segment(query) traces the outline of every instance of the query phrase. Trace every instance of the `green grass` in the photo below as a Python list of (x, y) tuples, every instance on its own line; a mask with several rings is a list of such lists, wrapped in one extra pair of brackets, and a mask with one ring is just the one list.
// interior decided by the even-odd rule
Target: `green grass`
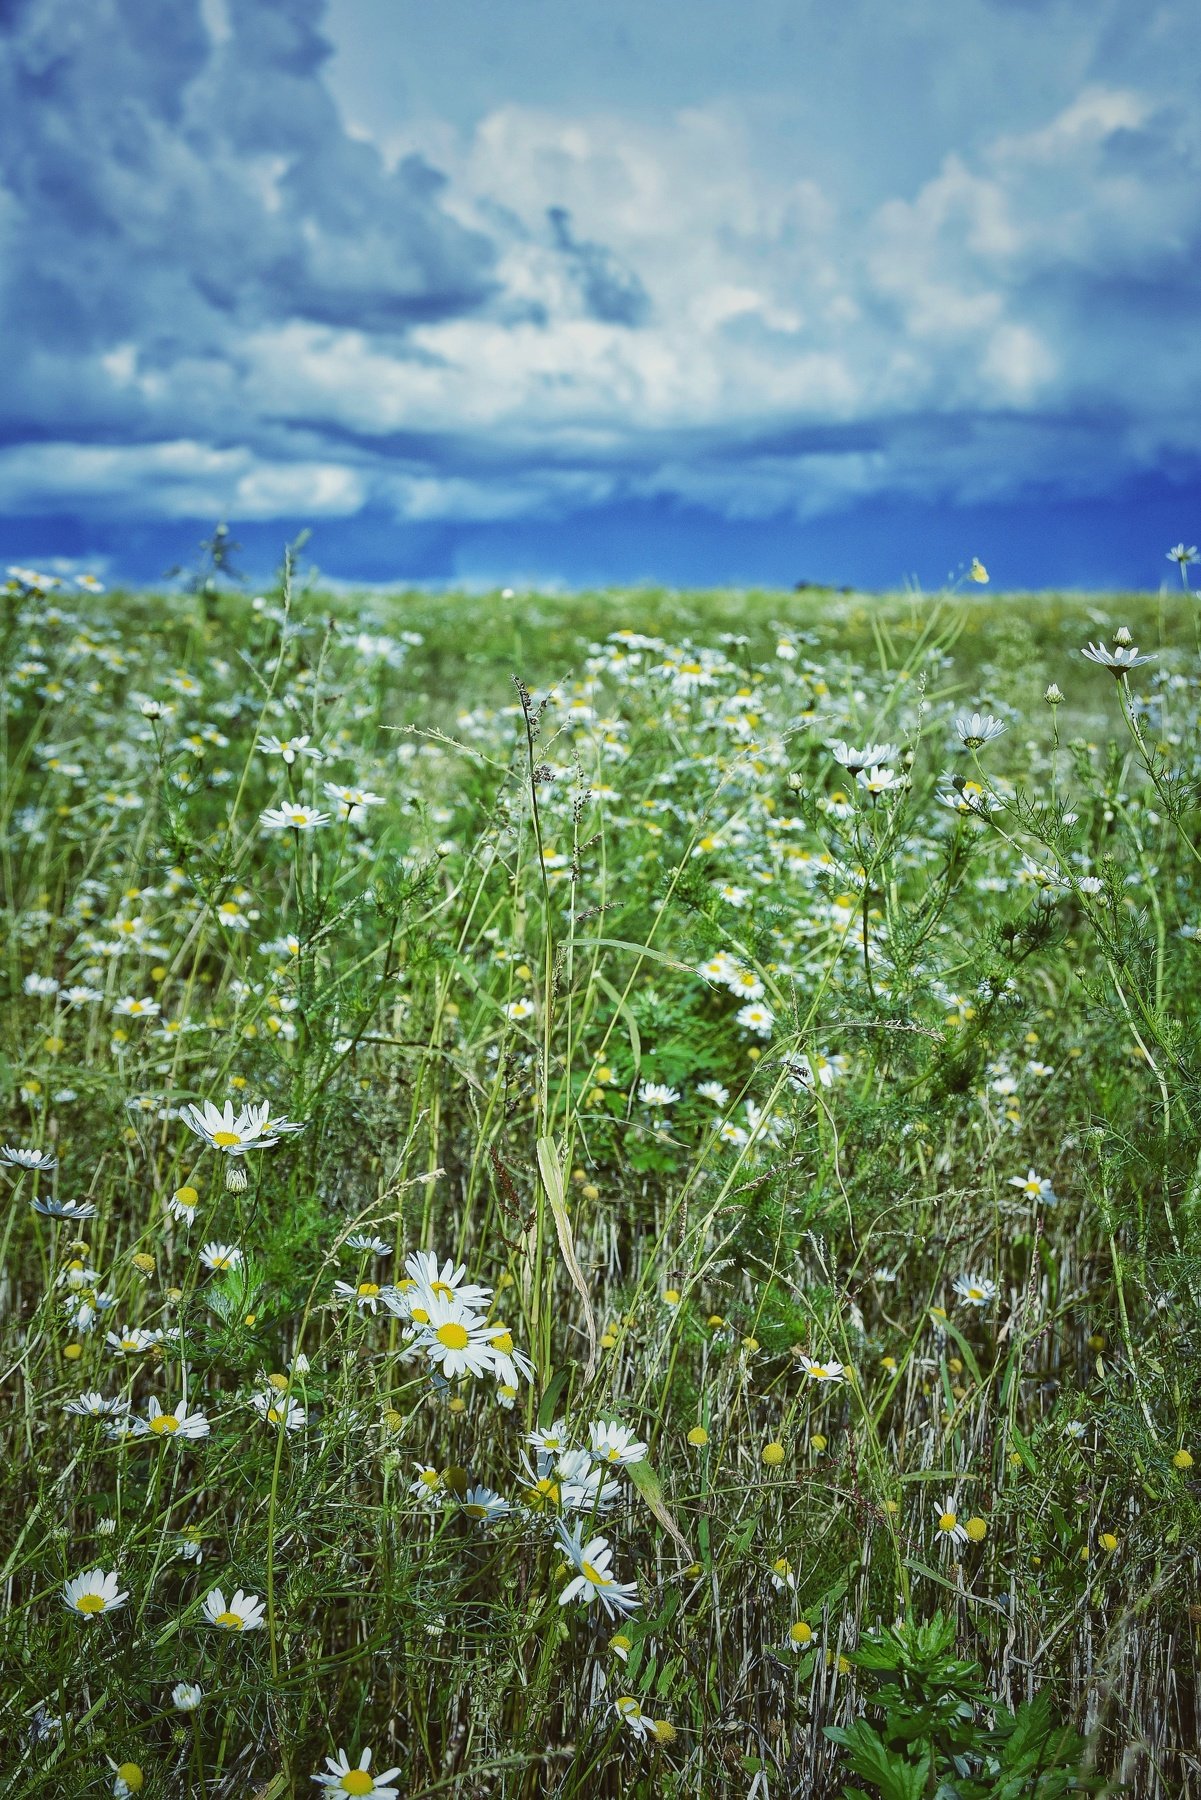
[[(1192, 596), (696, 594), (334, 596), (299, 588), (256, 605), (234, 591), (70, 597), (11, 582), (3, 634), (3, 1142), (54, 1156), (43, 1173), (6, 1165), (3, 1292), (6, 1794), (108, 1794), (134, 1764), (149, 1796), (311, 1794), (326, 1757), (370, 1747), (402, 1795), (572, 1796), (934, 1794), (1184, 1791), (1195, 1778), (1201, 1202), (1197, 632)], [(394, 1286), (430, 1250), (485, 1288), (463, 1330), (492, 1372), (436, 1379), (441, 1298)], [(181, 1109), (261, 1102), (305, 1128), (238, 1159), (204, 1142)], [(637, 1600), (627, 1620), (576, 1594), (556, 1520), (609, 1542), (588, 1559)], [(1119, 681), (1078, 654), (1125, 624), (1156, 661)], [(112, 1570), (129, 1599), (96, 1619), (62, 1603), (66, 1581)], [(589, 1426), (624, 1424), (647, 1454), (596, 1479)], [(833, 758), (833, 741), (893, 746), (872, 788)], [(226, 1631), (205, 1613), (240, 1590), (262, 1602), (260, 1626)], [(290, 799), (332, 815), (311, 829), (269, 828), (260, 815)], [(1006, 730), (973, 752), (952, 720), (980, 709)], [(536, 1453), (527, 1436), (561, 1422), (575, 1458)], [(208, 1431), (151, 1429), (151, 1413), (187, 1405)], [(129, 1408), (96, 1420), (63, 1410), (88, 1391)], [(379, 796), (345, 822), (326, 781)], [(267, 733), (323, 750), (289, 764), (260, 746)], [(95, 1208), (77, 1220), (35, 1210), (35, 1195)], [(123, 1331), (157, 1334), (124, 1353), (106, 1340)], [(172, 1702), (179, 1681), (202, 1689), (194, 1711)], [(477, 1519), (480, 1485), (509, 1509)]]

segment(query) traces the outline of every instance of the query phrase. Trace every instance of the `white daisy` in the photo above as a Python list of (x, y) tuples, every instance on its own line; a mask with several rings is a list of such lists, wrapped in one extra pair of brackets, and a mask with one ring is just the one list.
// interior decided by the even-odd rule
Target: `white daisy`
[(966, 1529), (959, 1523), (957, 1505), (955, 1498), (947, 1496), (935, 1510), (938, 1536), (940, 1541), (960, 1544), (968, 1541)]
[(370, 1281), (364, 1281), (356, 1285), (337, 1279), (334, 1284), (334, 1296), (345, 1304), (357, 1306), (360, 1312), (368, 1311), (373, 1314), (377, 1313), (382, 1290), (381, 1285)]
[(998, 1291), (997, 1286), (992, 1280), (975, 1275), (961, 1274), (954, 1278), (952, 1285), (955, 1293), (965, 1304), (982, 1308), (988, 1306), (996, 1297)]
[(954, 721), (954, 729), (967, 749), (977, 749), (994, 740), (1006, 730), (1005, 723), (991, 716), (974, 712), (969, 716), (957, 716)]
[(560, 1546), (576, 1572), (559, 1595), (559, 1605), (565, 1605), (577, 1598), (588, 1606), (598, 1597), (607, 1616), (623, 1616), (637, 1609), (641, 1604), (635, 1583), (619, 1583), (611, 1573), (612, 1550), (606, 1537), (596, 1536), (583, 1543), (578, 1528), (569, 1529), (557, 1522), (556, 1530)]
[(108, 1333), (106, 1337), (106, 1345), (118, 1354), (136, 1354), (143, 1353), (161, 1341), (163, 1334), (161, 1330), (145, 1328), (134, 1328), (126, 1327)]
[(639, 1087), (638, 1098), (645, 1105), (655, 1108), (670, 1107), (681, 1098), (679, 1091), (663, 1083), (644, 1081)]
[(591, 1454), (597, 1462), (609, 1465), (623, 1466), (645, 1459), (648, 1446), (637, 1438), (632, 1430), (615, 1421), (602, 1421), (594, 1421), (589, 1426)]
[(209, 1592), (203, 1603), (204, 1614), (211, 1624), (222, 1629), (232, 1631), (245, 1631), (262, 1627), (264, 1620), (264, 1604), (257, 1596), (247, 1594), (239, 1588), (227, 1605), (222, 1590), (214, 1589)]
[(842, 1364), (829, 1359), (815, 1360), (805, 1355), (801, 1355), (800, 1362), (807, 1376), (815, 1382), (837, 1384), (845, 1379), (845, 1370)]
[(215, 1241), (204, 1245), (200, 1253), (200, 1260), (211, 1272), (221, 1272), (237, 1268), (243, 1262), (243, 1253), (239, 1247)]
[(209, 1100), (201, 1106), (186, 1105), (180, 1109), (179, 1117), (188, 1128), (212, 1147), (229, 1156), (241, 1157), (247, 1150), (271, 1147), (282, 1137), (304, 1129), (304, 1125), (281, 1118), (271, 1118), (269, 1100), (243, 1108), (235, 1115), (232, 1102), (227, 1101), (221, 1111)]
[(461, 1509), (465, 1515), (482, 1523), (490, 1523), (495, 1519), (507, 1515), (511, 1510), (509, 1502), (493, 1490), (483, 1485), (477, 1485), (468, 1488), (460, 1503)]
[(122, 1414), (129, 1410), (129, 1403), (121, 1398), (107, 1398), (97, 1391), (90, 1390), (83, 1393), (76, 1398), (64, 1404), (64, 1411), (75, 1416), (99, 1418)]
[(57, 1157), (48, 1151), (5, 1145), (0, 1150), (0, 1163), (25, 1170), (35, 1170), (48, 1171), (57, 1168)]
[(134, 1435), (141, 1437), (148, 1436), (199, 1439), (209, 1436), (210, 1426), (206, 1416), (201, 1412), (189, 1412), (185, 1403), (181, 1402), (170, 1412), (164, 1410), (154, 1396), (148, 1400), (147, 1419), (134, 1421)]
[(301, 832), (315, 829), (330, 823), (330, 815), (310, 806), (285, 800), (278, 807), (265, 809), (260, 815), (260, 824), (268, 831), (293, 829)]
[(327, 1789), (339, 1794), (358, 1796), (373, 1796), (375, 1800), (399, 1800), (399, 1789), (391, 1784), (400, 1771), (398, 1766), (373, 1774), (369, 1771), (373, 1752), (368, 1748), (363, 1750), (357, 1765), (352, 1766), (344, 1749), (339, 1749), (336, 1758), (326, 1757), (327, 1772), (314, 1775), (313, 1780)]
[(65, 1221), (82, 1222), (93, 1217), (97, 1209), (92, 1202), (74, 1200), (62, 1201), (46, 1197), (34, 1197), (31, 1201), (33, 1209), (40, 1214)]
[(120, 1589), (117, 1572), (105, 1572), (97, 1568), (65, 1581), (63, 1589), (63, 1600), (67, 1609), (85, 1618), (92, 1618), (117, 1609), (128, 1600), (128, 1592)]
[(1051, 1203), (1056, 1203), (1058, 1198), (1054, 1191), (1050, 1179), (1039, 1176), (1034, 1169), (1029, 1168), (1026, 1177), (1017, 1176), (1009, 1178), (1009, 1184), (1021, 1190), (1026, 1197)]
[(203, 1689), (196, 1683), (178, 1682), (171, 1690), (171, 1699), (174, 1706), (180, 1712), (191, 1712), (197, 1710), (203, 1699)]
[(294, 1432), (303, 1428), (307, 1417), (305, 1408), (289, 1396), (271, 1390), (257, 1393), (252, 1397), (252, 1403), (265, 1423), (281, 1427), (288, 1432)]
[(493, 1372), (495, 1360), (487, 1328), (479, 1315), (454, 1298), (435, 1295), (430, 1297), (427, 1321), (419, 1327), (418, 1346), (447, 1380), (465, 1373), (478, 1376)]

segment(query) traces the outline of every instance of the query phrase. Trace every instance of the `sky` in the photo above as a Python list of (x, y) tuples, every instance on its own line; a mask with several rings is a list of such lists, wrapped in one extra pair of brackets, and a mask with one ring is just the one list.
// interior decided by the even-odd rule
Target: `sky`
[(939, 586), (979, 555), (1003, 587), (1158, 587), (1172, 543), (1201, 537), (1201, 108), (1201, 37), (1183, 0), (505, 0), (87, 0), (0, 0), (0, 559), (152, 582), (227, 520), (249, 576), (268, 570), (302, 528), (318, 567), (340, 581), (576, 586), (610, 583)]

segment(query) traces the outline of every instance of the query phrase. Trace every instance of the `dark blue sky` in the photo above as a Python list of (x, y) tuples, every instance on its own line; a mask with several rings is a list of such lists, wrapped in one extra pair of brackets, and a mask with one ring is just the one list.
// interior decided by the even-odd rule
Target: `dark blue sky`
[(7, 377), (0, 387), (0, 559), (95, 568), (112, 579), (152, 580), (227, 517), (255, 573), (305, 524), (321, 568), (345, 580), (789, 582), (802, 578), (880, 587), (912, 577), (931, 587), (975, 554), (1004, 586), (1159, 585), (1169, 544), (1201, 536), (1201, 458), (1194, 421), (1201, 390), (1201, 114), (1194, 104), (1201, 51), (1182, 0), (905, 0), (687, 0), (513, 0), (503, 9), (472, 0), (143, 0), (9, 0), (0, 21), (0, 302)]

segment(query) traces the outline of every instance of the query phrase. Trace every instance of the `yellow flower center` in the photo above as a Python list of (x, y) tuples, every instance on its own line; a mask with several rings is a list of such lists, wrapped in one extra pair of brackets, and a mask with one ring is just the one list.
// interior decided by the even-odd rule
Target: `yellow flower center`
[(591, 1563), (585, 1560), (581, 1565), (581, 1571), (589, 1583), (597, 1587), (606, 1587), (612, 1584), (611, 1578), (606, 1577), (599, 1573)]
[(180, 1421), (174, 1414), (164, 1413), (149, 1421), (149, 1430), (157, 1435), (172, 1434), (179, 1429)]
[(431, 1490), (437, 1488), (440, 1483), (440, 1475), (436, 1469), (431, 1468), (421, 1471), (419, 1477), (420, 1481)]
[(373, 1298), (379, 1295), (380, 1289), (379, 1285), (368, 1281), (360, 1284), (357, 1291), (359, 1298)]
[(431, 1293), (449, 1298), (453, 1298), (453, 1289), (447, 1284), (439, 1280), (435, 1280), (431, 1285)]
[(466, 1347), (469, 1341), (469, 1334), (467, 1328), (457, 1321), (449, 1321), (438, 1328), (435, 1334), (439, 1342), (449, 1349), (454, 1350), (460, 1350)]
[(212, 1141), (216, 1147), (223, 1148), (230, 1147), (240, 1144), (241, 1140), (240, 1133), (222, 1130), (214, 1133)]
[(414, 1322), (420, 1324), (426, 1324), (430, 1321), (428, 1311), (423, 1308), (417, 1307), (411, 1309), (410, 1316)]
[(80, 1595), (75, 1603), (77, 1611), (89, 1615), (98, 1614), (104, 1611), (106, 1607), (106, 1601), (102, 1595), (94, 1593)]
[(117, 1774), (131, 1792), (140, 1791), (144, 1784), (144, 1777), (140, 1766), (130, 1761), (119, 1766)]
[(464, 1507), (465, 1513), (472, 1517), (479, 1519), (486, 1518), (487, 1514), (487, 1509), (484, 1505), (477, 1503), (470, 1503)]
[(510, 1354), (514, 1347), (513, 1339), (509, 1331), (505, 1330), (498, 1335), (493, 1337), (491, 1341), (494, 1348), (502, 1354)]
[(281, 1410), (274, 1406), (268, 1409), (266, 1417), (268, 1422), (279, 1424), (284, 1422), (285, 1416)]
[(938, 1521), (939, 1529), (945, 1532), (950, 1532), (955, 1529), (957, 1522), (957, 1515), (953, 1512), (948, 1511), (941, 1514)]
[(240, 1631), (243, 1627), (243, 1619), (238, 1615), (230, 1611), (225, 1611), (216, 1616), (215, 1623), (219, 1626)]
[(351, 1770), (342, 1777), (340, 1785), (343, 1792), (349, 1795), (369, 1795), (375, 1791), (375, 1781), (369, 1772), (365, 1770)]

